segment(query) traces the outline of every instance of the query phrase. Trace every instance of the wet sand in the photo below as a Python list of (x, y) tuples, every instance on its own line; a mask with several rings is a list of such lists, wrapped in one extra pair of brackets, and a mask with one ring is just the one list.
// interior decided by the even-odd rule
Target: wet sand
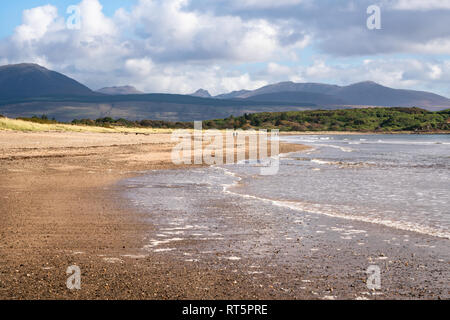
[[(231, 219), (214, 230), (221, 238), (200, 241), (194, 236), (148, 248), (149, 241), (168, 230), (162, 219), (164, 213), (138, 210), (123, 197), (125, 186), (118, 181), (140, 175), (148, 170), (175, 169), (169, 157), (173, 146), (167, 134), (144, 136), (117, 134), (49, 133), (34, 134), (28, 133), (0, 132), (0, 299), (393, 299), (449, 299), (449, 240), (369, 224), (310, 214), (274, 217), (260, 215), (242, 202), (224, 204), (220, 202), (210, 203), (211, 209), (205, 220), (221, 220), (225, 211)], [(82, 273), (82, 290), (69, 291), (66, 287), (66, 268), (71, 265), (79, 265)], [(366, 271), (368, 265), (378, 265), (382, 273), (382, 289), (374, 291), (366, 289)], [(281, 152), (301, 151), (304, 146), (282, 145)]]
[[(172, 259), (158, 255), (149, 255), (142, 257), (144, 238), (156, 227), (145, 221), (145, 216), (126, 206), (117, 182), (125, 178), (138, 175), (147, 170), (174, 169), (171, 159), (172, 144), (169, 134), (153, 134), (149, 136), (124, 134), (70, 133), (40, 133), (0, 132), (0, 257), (0, 299), (152, 299), (252, 297), (251, 290), (239, 290), (226, 286), (231, 278), (228, 272), (208, 269), (200, 266), (181, 265)], [(82, 291), (71, 291), (66, 288), (66, 268), (72, 265), (79, 265), (82, 273)], [(282, 153), (305, 149), (304, 146), (281, 144)], [(217, 290), (204, 294), (203, 286), (217, 286)]]

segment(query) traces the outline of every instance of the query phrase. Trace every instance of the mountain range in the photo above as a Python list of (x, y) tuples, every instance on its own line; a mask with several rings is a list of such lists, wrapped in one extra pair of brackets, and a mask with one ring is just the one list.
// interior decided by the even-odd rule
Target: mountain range
[(450, 107), (450, 101), (448, 98), (429, 92), (389, 88), (371, 81), (366, 81), (347, 86), (343, 86), (315, 83), (305, 83), (283, 82), (266, 86), (253, 91), (246, 90), (218, 96), (218, 98), (225, 99), (243, 99), (257, 101), (299, 101), (310, 102), (320, 105), (372, 106), (395, 107), (410, 107), (414, 106), (433, 109), (446, 108)]
[(90, 96), (95, 94), (92, 90), (80, 83), (62, 74), (45, 68), (35, 64), (18, 64), (16, 65), (8, 65), (0, 67), (0, 100), (20, 98), (27, 98), (47, 96), (63, 96), (67, 95), (76, 96)]
[(110, 95), (121, 95), (140, 94), (145, 94), (135, 88), (135, 87), (127, 85), (125, 86), (121, 86), (107, 87), (97, 90), (98, 94), (99, 93)]
[(46, 114), (62, 121), (69, 121), (75, 118), (93, 118), (105, 116), (122, 117), (135, 120), (144, 119), (179, 121), (203, 120), (227, 117), (231, 115), (238, 116), (245, 113), (317, 109), (330, 109), (371, 106), (396, 107), (419, 107), (431, 110), (442, 110), (450, 107), (450, 99), (430, 92), (389, 88), (370, 81), (343, 86), (317, 83), (305, 83), (283, 82), (266, 86), (255, 90), (246, 90), (236, 91), (212, 97), (208, 91), (201, 89), (190, 95), (162, 94), (144, 94), (131, 86), (109, 87), (94, 91), (73, 79), (35, 64), (18, 64), (0, 67), (0, 113), (12, 117)]
[(202, 89), (197, 90), (194, 94), (193, 92), (191, 95), (191, 96), (207, 98), (211, 98), (212, 97), (210, 93), (206, 90)]

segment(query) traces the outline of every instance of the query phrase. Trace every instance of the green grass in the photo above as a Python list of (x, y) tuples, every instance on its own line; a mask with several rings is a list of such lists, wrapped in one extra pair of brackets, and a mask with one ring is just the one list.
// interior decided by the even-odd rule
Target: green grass
[(41, 123), (16, 119), (11, 119), (3, 117), (0, 117), (0, 130), (5, 131), (13, 131), (36, 132), (83, 132), (106, 133), (142, 133), (146, 134), (157, 133), (171, 133), (172, 129), (135, 128), (121, 127), (109, 127), (90, 126), (55, 123), (47, 124), (49, 123)]

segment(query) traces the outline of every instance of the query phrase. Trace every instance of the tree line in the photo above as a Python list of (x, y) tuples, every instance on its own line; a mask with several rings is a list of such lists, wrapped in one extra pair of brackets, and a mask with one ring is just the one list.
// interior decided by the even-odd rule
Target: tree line
[[(282, 131), (348, 131), (383, 132), (409, 131), (426, 132), (450, 130), (450, 109), (442, 111), (433, 112), (418, 108), (365, 108), (361, 109), (321, 110), (278, 112), (270, 112), (247, 114), (237, 117), (231, 116), (227, 118), (203, 121), (203, 129), (278, 129)], [(92, 126), (113, 127), (117, 126), (126, 127), (180, 129), (191, 129), (195, 126), (193, 122), (175, 122), (159, 120), (147, 120), (133, 121), (121, 118), (115, 119), (107, 117), (94, 120), (88, 119), (73, 120), (71, 124)], [(24, 120), (45, 123), (55, 123), (54, 119), (50, 120), (44, 115), (40, 117), (20, 118)]]

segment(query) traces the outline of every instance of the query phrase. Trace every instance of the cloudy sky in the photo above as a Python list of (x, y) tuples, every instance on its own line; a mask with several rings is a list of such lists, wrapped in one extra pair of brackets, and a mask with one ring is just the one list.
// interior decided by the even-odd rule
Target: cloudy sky
[[(333, 83), (343, 85), (360, 81), (371, 80), (388, 86), (432, 91), (450, 97), (450, 0), (255, 0), (81, 0), (23, 0), (19, 1), (3, 1), (0, 13), (0, 64), (33, 62), (71, 76), (95, 90), (105, 86), (130, 84), (146, 92), (190, 93), (202, 87), (214, 94), (243, 89), (254, 89), (266, 84), (282, 81)], [(369, 30), (367, 26), (367, 9), (372, 4), (381, 8), (381, 29)], [(70, 5), (77, 5), (81, 14), (80, 25), (67, 10)]]

